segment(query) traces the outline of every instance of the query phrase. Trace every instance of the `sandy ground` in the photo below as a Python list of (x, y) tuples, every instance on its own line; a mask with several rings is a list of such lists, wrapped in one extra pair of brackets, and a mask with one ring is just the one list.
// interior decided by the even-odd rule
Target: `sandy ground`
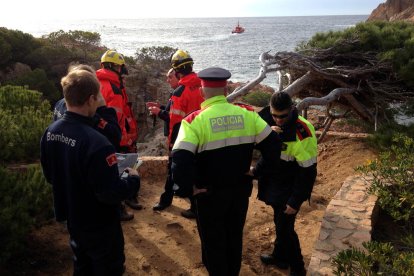
[[(189, 202), (179, 198), (175, 198), (172, 206), (161, 212), (153, 212), (152, 207), (158, 200), (164, 185), (164, 177), (157, 179), (143, 179), (139, 198), (145, 209), (138, 211), (133, 211), (135, 219), (129, 222), (122, 222), (125, 240), (126, 265), (127, 269), (125, 275), (208, 275), (201, 262), (200, 243), (195, 220), (190, 220), (182, 217), (179, 213), (189, 207)], [(373, 153), (361, 140), (353, 138), (336, 138), (328, 136), (319, 146), (318, 167), (318, 175), (310, 206), (307, 202), (303, 204), (297, 219), (296, 229), (299, 236), (306, 265), (308, 264), (311, 256), (313, 245), (319, 233), (320, 223), (325, 209), (330, 200), (338, 190), (345, 178), (353, 174), (355, 166), (361, 164), (374, 157)], [(71, 251), (68, 245), (68, 237), (64, 226), (52, 221), (33, 232), (30, 237), (25, 258), (13, 261), (9, 267), (0, 271), (2, 275), (72, 275)], [(273, 222), (272, 209), (256, 199), (257, 190), (255, 186), (250, 202), (244, 233), (244, 241), (242, 267), (240, 275), (286, 275), (288, 271), (281, 270), (261, 264), (259, 257), (261, 253), (271, 252), (275, 235)]]

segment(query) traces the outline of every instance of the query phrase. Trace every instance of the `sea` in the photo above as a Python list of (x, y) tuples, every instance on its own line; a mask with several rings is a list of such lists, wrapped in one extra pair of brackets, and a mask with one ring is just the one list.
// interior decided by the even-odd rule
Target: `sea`
[[(41, 19), (33, 21), (0, 22), (0, 26), (29, 33), (36, 37), (40, 37), (59, 30), (80, 30), (100, 33), (102, 45), (117, 50), (125, 55), (132, 56), (141, 48), (155, 46), (168, 46), (188, 51), (194, 60), (194, 67), (195, 71), (214, 66), (224, 67), (232, 72), (231, 80), (235, 82), (246, 82), (254, 79), (259, 74), (260, 64), (259, 57), (261, 53), (269, 51), (271, 55), (281, 51), (293, 51), (298, 44), (308, 40), (317, 33), (323, 32), (344, 30), (366, 20), (369, 15), (341, 15), (339, 16), (302, 16), (268, 17), (218, 18), (165, 18), (115, 19), (65, 20), (53, 20)], [(269, 75), (262, 83), (276, 88), (276, 75)], [(241, 34), (231, 34), (232, 29), (239, 23), (246, 31)]]

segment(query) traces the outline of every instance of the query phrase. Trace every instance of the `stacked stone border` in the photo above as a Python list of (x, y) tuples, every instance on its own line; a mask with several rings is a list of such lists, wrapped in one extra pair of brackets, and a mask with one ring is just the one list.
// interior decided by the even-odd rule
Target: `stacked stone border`
[(378, 214), (376, 206), (377, 197), (373, 195), (368, 195), (367, 190), (370, 183), (360, 176), (350, 176), (344, 182), (340, 189), (330, 202), (326, 209), (321, 225), (319, 236), (315, 243), (308, 269), (308, 274), (313, 276), (320, 275), (333, 275), (333, 267), (331, 263), (332, 259), (341, 251), (353, 247), (362, 248), (362, 243), (371, 240), (371, 236), (372, 228), (375, 223)]

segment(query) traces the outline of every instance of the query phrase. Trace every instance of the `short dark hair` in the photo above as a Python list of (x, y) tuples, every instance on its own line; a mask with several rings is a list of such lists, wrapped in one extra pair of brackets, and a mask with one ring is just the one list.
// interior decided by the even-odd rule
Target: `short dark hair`
[(68, 105), (73, 106), (82, 106), (88, 99), (92, 95), (97, 95), (100, 90), (100, 84), (95, 74), (85, 70), (71, 70), (66, 76), (61, 79), (61, 86), (62, 84), (64, 98)]
[(291, 107), (293, 104), (291, 97), (285, 92), (277, 92), (273, 94), (270, 100), (271, 107), (276, 110), (283, 111), (281, 110), (285, 110)]

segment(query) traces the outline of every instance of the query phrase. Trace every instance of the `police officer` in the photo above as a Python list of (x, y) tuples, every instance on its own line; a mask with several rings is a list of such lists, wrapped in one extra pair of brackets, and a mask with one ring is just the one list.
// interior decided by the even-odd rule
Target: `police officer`
[[(171, 59), (171, 65), (174, 70), (176, 78), (179, 80), (177, 88), (173, 92), (170, 99), (169, 124), (169, 133), (168, 137), (169, 147), (169, 152), (171, 151), (178, 133), (182, 119), (191, 112), (200, 109), (200, 105), (204, 100), (200, 92), (201, 81), (193, 70), (193, 58), (185, 51), (181, 50), (177, 50), (173, 55)], [(169, 159), (169, 172), (168, 174), (164, 193), (161, 195), (160, 200), (153, 208), (153, 210), (162, 210), (171, 205), (174, 193), (173, 188), (173, 183), (170, 170), (171, 164), (171, 159)], [(191, 208), (180, 213), (187, 218), (195, 218), (194, 201), (190, 196)]]
[(120, 179), (114, 147), (105, 137), (93, 128), (93, 117), (101, 100), (100, 85), (95, 75), (85, 70), (75, 70), (68, 73), (61, 81), (64, 96), (67, 106), (67, 110), (61, 119), (51, 124), (46, 130), (41, 140), (41, 163), (45, 177), (53, 185), (54, 207), (57, 221), (67, 221), (67, 226), (70, 236), (70, 242), (74, 255), (74, 275), (122, 275), (124, 269), (124, 241), (119, 214), (119, 206), (121, 201), (135, 193), (139, 186), (140, 179), (136, 170), (128, 168), (129, 175), (124, 179)]
[(268, 170), (275, 170), (279, 159), (280, 147), (278, 137), (258, 114), (236, 105), (229, 104), (225, 98), (226, 92), (227, 80), (231, 75), (229, 71), (215, 67), (202, 70), (198, 74), (201, 80), (202, 93), (205, 99), (201, 106), (201, 110), (191, 113), (182, 121), (178, 136), (173, 148), (172, 161), (173, 179), (179, 187), (175, 194), (182, 196), (194, 195), (195, 199), (197, 215), (197, 225), (201, 241), (203, 262), (210, 275), (238, 275), (240, 270), (242, 251), (242, 239), (245, 220), (252, 188), (252, 178), (248, 175), (252, 158), (252, 153), (255, 146), (263, 153), (264, 163)]
[[(258, 172), (254, 173), (259, 177), (259, 199), (264, 201), (274, 209), (274, 220), (276, 227), (276, 239), (274, 245), (274, 251), (270, 254), (265, 254), (261, 255), (261, 261), (266, 264), (276, 265), (278, 267), (284, 269), (290, 268), (290, 275), (306, 275), (303, 258), (298, 237), (294, 229), (295, 219), (302, 203), (310, 198), (311, 192), (316, 178), (317, 170), (317, 141), (314, 128), (310, 122), (298, 115), (297, 110), (293, 104), (290, 96), (284, 92), (272, 94), (270, 102), (270, 106), (262, 110), (260, 114), (272, 127), (273, 130), (278, 133), (283, 143), (280, 158), (280, 165), (276, 175), (267, 174), (266, 172)], [(260, 167), (260, 160), (257, 165)]]

